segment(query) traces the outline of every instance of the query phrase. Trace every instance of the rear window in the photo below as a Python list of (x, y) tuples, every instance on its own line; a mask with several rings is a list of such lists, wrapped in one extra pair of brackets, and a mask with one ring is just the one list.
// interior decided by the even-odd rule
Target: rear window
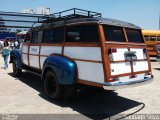
[(128, 42), (142, 43), (144, 43), (144, 41), (141, 34), (140, 30), (130, 29), (126, 29), (126, 33), (128, 38)]
[(123, 28), (119, 27), (111, 26), (103, 25), (103, 28), (105, 36), (105, 40), (108, 41), (124, 42), (125, 42), (125, 37), (123, 32)]

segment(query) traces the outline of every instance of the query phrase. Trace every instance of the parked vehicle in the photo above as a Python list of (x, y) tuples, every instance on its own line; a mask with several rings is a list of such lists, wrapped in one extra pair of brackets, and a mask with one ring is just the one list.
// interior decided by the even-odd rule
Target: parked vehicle
[[(95, 86), (109, 90), (116, 90), (120, 88), (129, 87), (137, 85), (141, 85), (150, 82), (152, 79), (151, 66), (148, 54), (147, 53), (142, 33), (140, 28), (132, 24), (125, 22), (117, 20), (102, 18), (100, 13), (88, 11), (77, 9), (72, 9), (54, 14), (54, 17), (44, 21), (42, 26), (34, 27), (28, 31), (26, 38), (22, 46), (21, 50), (15, 50), (11, 51), (10, 61), (13, 65), (13, 71), (16, 76), (21, 75), (22, 69), (30, 71), (35, 74), (40, 75), (42, 80), (44, 80), (44, 86), (46, 94), (52, 99), (57, 99), (65, 93), (63, 92), (68, 90), (73, 92), (73, 89), (69, 88), (78, 88), (78, 86), (85, 85)], [(73, 11), (73, 14), (62, 16), (62, 13), (65, 13), (69, 11)]]
[(156, 61), (160, 61), (160, 44), (157, 44), (156, 47), (157, 55), (157, 57)]
[(18, 41), (19, 45), (23, 42), (27, 33), (26, 29), (25, 31), (18, 32), (16, 35), (16, 40)]
[(158, 44), (160, 44), (160, 30), (142, 30), (142, 32), (144, 36), (145, 42), (147, 46), (148, 51), (147, 49), (149, 56), (153, 57), (157, 57), (158, 53), (156, 46)]

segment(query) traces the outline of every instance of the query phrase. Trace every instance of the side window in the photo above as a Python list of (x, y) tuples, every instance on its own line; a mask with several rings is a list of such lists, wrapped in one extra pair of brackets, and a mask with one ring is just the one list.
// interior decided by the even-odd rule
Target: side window
[(144, 35), (144, 37), (145, 41), (149, 41), (149, 36)]
[(46, 30), (44, 32), (44, 37), (43, 42), (46, 43), (58, 43), (63, 42), (64, 38), (64, 28), (56, 28), (52, 29)]
[(46, 30), (44, 31), (44, 35), (43, 42), (46, 43), (51, 43), (53, 40), (53, 29), (49, 29), (51, 30)]
[(38, 38), (38, 31), (33, 31), (32, 36), (32, 42), (35, 43), (37, 42)]
[(38, 42), (37, 40), (38, 43), (42, 42), (43, 36), (43, 31), (39, 31), (38, 34)]
[(111, 41), (122, 42), (126, 42), (123, 31), (123, 28), (119, 27), (111, 26), (103, 25), (103, 28), (105, 36), (106, 41)]
[(32, 36), (32, 42), (35, 43), (40, 43), (42, 41), (43, 35), (43, 31), (33, 31)]
[(53, 42), (57, 42), (57, 43), (65, 41), (64, 40), (64, 28), (56, 28), (54, 29), (53, 38)]
[(156, 41), (156, 36), (150, 36), (150, 41)]
[(157, 36), (157, 41), (160, 41), (160, 36)]
[(67, 31), (66, 42), (80, 42), (82, 38), (81, 37), (80, 32), (81, 34), (81, 27), (79, 26), (70, 26), (72, 27), (68, 27)]
[(97, 42), (99, 41), (98, 28), (96, 25), (79, 25), (77, 26), (69, 26), (67, 30), (66, 38), (66, 42)]
[(82, 30), (81, 28), (82, 32), (82, 38), (85, 43), (85, 41), (90, 42), (98, 42), (99, 40), (98, 28), (97, 25), (89, 25), (87, 26), (82, 26)]

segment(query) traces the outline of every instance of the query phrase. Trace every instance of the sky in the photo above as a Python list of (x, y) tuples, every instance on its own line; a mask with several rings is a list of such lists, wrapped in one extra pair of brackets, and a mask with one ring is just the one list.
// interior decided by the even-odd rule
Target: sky
[(0, 11), (15, 12), (21, 12), (22, 10), (27, 8), (32, 9), (33, 9), (35, 12), (38, 7), (46, 7), (51, 9), (51, 12), (57, 12), (72, 8), (78, 8), (93, 11), (102, 13), (102, 16), (106, 18), (111, 18), (120, 20), (135, 24), (143, 29), (151, 29), (155, 30), (159, 29), (159, 25), (160, 7), (160, 0), (0, 0)]

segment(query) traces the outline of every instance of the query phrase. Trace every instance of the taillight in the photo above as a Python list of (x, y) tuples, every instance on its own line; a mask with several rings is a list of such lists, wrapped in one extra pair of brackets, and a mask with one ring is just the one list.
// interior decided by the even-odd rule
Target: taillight
[(111, 78), (107, 81), (109, 82), (113, 82), (114, 81), (113, 78)]
[(115, 48), (109, 48), (108, 50), (110, 61), (113, 61), (113, 54), (111, 53), (116, 53), (117, 51), (117, 49)]
[(111, 48), (111, 52), (114, 53), (118, 52), (117, 51), (117, 49), (115, 48)]
[(117, 51), (117, 49), (115, 48), (109, 48), (109, 51), (108, 49), (109, 54), (116, 53)]
[(134, 75), (131, 75), (130, 78), (136, 78), (138, 76)]
[(144, 74), (146, 75), (144, 76), (151, 75), (151, 72), (149, 72)]
[(110, 82), (118, 81), (120, 79), (118, 78), (111, 78), (107, 81)]

